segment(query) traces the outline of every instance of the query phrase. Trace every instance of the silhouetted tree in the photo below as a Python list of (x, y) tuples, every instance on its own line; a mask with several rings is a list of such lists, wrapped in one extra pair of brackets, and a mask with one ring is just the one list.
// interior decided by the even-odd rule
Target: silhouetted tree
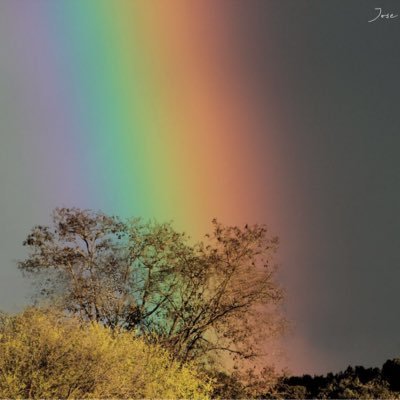
[(365, 368), (361, 366), (351, 367), (350, 365), (344, 372), (340, 372), (336, 374), (330, 373), (324, 376), (318, 375), (313, 376), (309, 375), (284, 377), (280, 378), (275, 386), (267, 393), (262, 397), (277, 399), (295, 398), (316, 399), (394, 399), (400, 399), (400, 393), (397, 388), (399, 380), (398, 359), (393, 360), (388, 360), (383, 366), (382, 371), (378, 368)]
[(385, 362), (382, 368), (382, 377), (389, 383), (390, 387), (390, 389), (396, 391), (400, 391), (400, 358), (395, 358), (397, 359), (388, 360)]

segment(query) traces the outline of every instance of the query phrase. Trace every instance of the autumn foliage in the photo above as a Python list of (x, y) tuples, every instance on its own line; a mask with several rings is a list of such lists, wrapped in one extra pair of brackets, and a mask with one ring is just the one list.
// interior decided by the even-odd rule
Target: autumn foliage
[(14, 316), (2, 316), (0, 322), (0, 398), (178, 398), (207, 399), (211, 389), (211, 382), (191, 365), (182, 365), (172, 360), (168, 352), (157, 345), (149, 345), (129, 332), (116, 331), (95, 322), (82, 324), (78, 319), (64, 316), (55, 311), (30, 308), (21, 314)]

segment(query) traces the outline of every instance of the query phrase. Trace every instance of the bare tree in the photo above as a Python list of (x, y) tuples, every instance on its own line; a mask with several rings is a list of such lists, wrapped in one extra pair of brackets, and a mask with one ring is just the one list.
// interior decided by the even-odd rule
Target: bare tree
[(23, 272), (36, 276), (39, 287), (38, 294), (54, 302), (58, 301), (67, 312), (76, 314), (85, 319), (100, 322), (113, 328), (118, 327), (134, 330), (139, 334), (159, 341), (170, 350), (176, 359), (185, 361), (228, 353), (239, 359), (248, 359), (262, 354), (262, 343), (265, 337), (280, 331), (282, 323), (277, 307), (283, 295), (274, 278), (275, 267), (272, 262), (272, 257), (277, 248), (278, 238), (268, 236), (265, 226), (226, 227), (213, 220), (214, 230), (203, 242), (191, 245), (186, 235), (173, 230), (170, 224), (143, 223), (138, 219), (123, 221), (116, 217), (109, 217), (102, 213), (85, 210), (61, 208), (53, 212), (53, 226), (35, 226), (23, 244), (30, 248), (30, 253), (26, 260), (19, 262), (19, 267)]

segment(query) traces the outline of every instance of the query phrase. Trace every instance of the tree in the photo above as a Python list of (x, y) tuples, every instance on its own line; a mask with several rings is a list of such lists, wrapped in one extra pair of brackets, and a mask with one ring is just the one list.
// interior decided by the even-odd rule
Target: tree
[(396, 367), (396, 359), (394, 360), (388, 360), (383, 366), (382, 371), (378, 368), (365, 368), (361, 366), (349, 367), (344, 371), (335, 374), (329, 373), (323, 376), (322, 375), (284, 376), (280, 377), (275, 385), (270, 388), (264, 395), (263, 398), (283, 399), (287, 398), (324, 399), (395, 399), (400, 398), (400, 393), (391, 387), (389, 376), (394, 377), (393, 382), (397, 382), (395, 378), (395, 374), (390, 374)]
[(400, 361), (399, 357), (394, 359), (388, 360), (383, 364), (382, 371), (382, 375), (385, 380), (389, 383), (390, 387), (391, 390), (400, 392)]
[(280, 333), (283, 323), (277, 308), (283, 293), (274, 280), (275, 267), (271, 261), (278, 244), (277, 238), (268, 236), (265, 226), (226, 227), (214, 220), (212, 234), (206, 236), (204, 241), (191, 246), (186, 235), (175, 231), (170, 224), (143, 223), (138, 219), (126, 221), (88, 210), (62, 208), (54, 210), (52, 226), (35, 226), (23, 244), (30, 248), (29, 256), (18, 264), (23, 273), (37, 276), (38, 294), (84, 320), (96, 321), (112, 328), (123, 327), (147, 338), (154, 338), (170, 350), (174, 357), (182, 362), (203, 359), (213, 359), (222, 352), (230, 354), (238, 359), (251, 359), (261, 354), (264, 337)]
[(210, 382), (191, 365), (182, 365), (172, 361), (167, 351), (157, 346), (147, 344), (130, 332), (113, 330), (97, 323), (83, 323), (76, 318), (68, 318), (50, 309), (44, 310), (29, 308), (19, 315), (11, 316), (3, 315), (0, 319), (0, 398), (184, 398), (207, 399), (212, 388)]

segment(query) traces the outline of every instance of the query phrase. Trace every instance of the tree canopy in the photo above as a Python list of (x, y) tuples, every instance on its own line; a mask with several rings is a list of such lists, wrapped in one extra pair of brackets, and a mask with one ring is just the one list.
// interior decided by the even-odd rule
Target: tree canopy
[(265, 226), (257, 225), (242, 228), (225, 226), (214, 220), (212, 233), (196, 244), (191, 244), (185, 234), (176, 232), (169, 223), (143, 222), (139, 219), (123, 220), (103, 213), (73, 208), (58, 208), (53, 213), (51, 226), (35, 226), (23, 244), (30, 249), (27, 258), (19, 263), (19, 268), (26, 274), (36, 277), (38, 298), (46, 299), (84, 320), (97, 322), (113, 329), (120, 328), (131, 330), (149, 340), (154, 339), (168, 349), (175, 359), (183, 362), (200, 359), (209, 361), (226, 352), (237, 359), (251, 359), (265, 352), (262, 341), (267, 337), (280, 333), (284, 323), (277, 308), (282, 298), (282, 292), (275, 280), (275, 266), (272, 259), (278, 245), (278, 238), (269, 235)]

